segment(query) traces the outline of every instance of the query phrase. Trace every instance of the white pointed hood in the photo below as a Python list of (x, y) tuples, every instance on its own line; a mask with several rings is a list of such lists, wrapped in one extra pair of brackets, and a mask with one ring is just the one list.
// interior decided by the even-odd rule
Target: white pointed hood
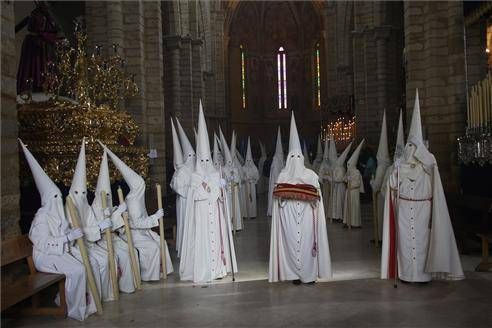
[(21, 139), (18, 139), (24, 153), (26, 159), (31, 171), (37, 188), (40, 195), (41, 201), (41, 205), (44, 206), (55, 200), (62, 200), (61, 191), (51, 179), (45, 172)]
[(281, 132), (280, 126), (279, 125), (278, 130), (276, 142), (276, 147), (274, 157), (276, 157), (282, 160), (283, 162), (284, 158), (284, 154), (282, 145)]
[(317, 149), (315, 158), (314, 162), (319, 163), (317, 164), (321, 163), (323, 157), (323, 153), (321, 141), (321, 137), (319, 136), (318, 135), (317, 145)]
[(252, 152), (251, 150), (250, 137), (248, 137), (247, 149), (245, 161), (247, 162), (250, 161), (248, 162), (253, 162)]
[(176, 117), (176, 122), (178, 130), (180, 141), (180, 143), (182, 150), (184, 162), (190, 169), (194, 169), (196, 156), (194, 149), (179, 121)]
[(247, 149), (245, 161), (243, 168), (244, 172), (245, 172), (246, 176), (255, 178), (256, 180), (259, 176), (257, 175), (259, 174), (258, 169), (255, 164), (253, 160), (251, 149), (250, 138), (248, 137)]
[(347, 168), (350, 169), (356, 169), (357, 163), (359, 158), (360, 152), (364, 143), (365, 139), (363, 139), (353, 153), (347, 162)]
[(331, 135), (329, 143), (330, 143), (329, 148), (329, 153), (328, 157), (330, 165), (334, 165), (336, 163), (337, 159), (337, 153), (336, 146), (333, 135)]
[(327, 137), (324, 142), (323, 159), (323, 161), (328, 161), (329, 157), (329, 141)]
[(420, 106), (419, 101), (418, 88), (416, 91), (415, 101), (409, 133), (407, 143), (405, 147), (404, 153), (404, 157), (407, 162), (412, 160), (412, 157), (416, 158), (419, 161), (424, 164), (424, 167), (428, 168), (436, 163), (434, 156), (429, 152), (423, 142), (422, 126), (421, 121)]
[(234, 161), (236, 157), (236, 137), (235, 132), (233, 129), (231, 140), (231, 144), (230, 149), (231, 155)]
[(341, 154), (337, 159), (336, 162), (336, 166), (342, 166), (343, 168), (344, 163), (349, 152), (352, 144), (352, 142), (350, 142), (350, 143)]
[(218, 169), (223, 165), (219, 147), (216, 134), (214, 132), (214, 138), (213, 136), (214, 141), (213, 154), (213, 163), (216, 169)]
[(311, 164), (309, 158), (309, 154), (307, 148), (306, 142), (304, 142), (303, 145), (303, 154), (305, 162), (305, 166), (309, 168), (311, 167)]
[(260, 140), (259, 142), (261, 154), (260, 158), (266, 159), (267, 157), (267, 153), (264, 145)]
[(386, 113), (384, 110), (382, 123), (378, 149), (376, 159), (377, 157), (378, 165), (389, 165), (390, 161), (387, 136), (387, 130)]
[(102, 219), (104, 215), (102, 205), (102, 192), (104, 191), (106, 195), (106, 205), (109, 209), (113, 207), (112, 200), (111, 184), (110, 179), (108, 164), (107, 153), (104, 149), (101, 160), (99, 172), (94, 198), (92, 205), (92, 208), (98, 219)]
[(403, 156), (403, 152), (405, 145), (404, 136), (403, 125), (402, 110), (400, 110), (399, 120), (398, 127), (396, 143), (394, 155), (394, 160)]
[(295, 120), (294, 114), (292, 111), (291, 118), (289, 141), (289, 151), (284, 169), (281, 172), (277, 180), (280, 183), (293, 183), (295, 184), (302, 183), (318, 186), (318, 176), (311, 170), (306, 168), (304, 164), (304, 159)]
[(37, 211), (36, 216), (45, 214), (45, 217), (49, 226), (55, 231), (65, 231), (68, 227), (68, 222), (65, 215), (62, 196), (61, 192), (54, 182), (48, 176), (31, 153), (20, 139), (18, 139), (20, 143), (32, 174), (41, 199), (41, 206)]
[(99, 141), (101, 145), (106, 151), (109, 157), (118, 170), (122, 175), (130, 190), (125, 199), (131, 219), (135, 220), (148, 217), (145, 204), (145, 189), (146, 185), (144, 179), (128, 166), (106, 146)]
[(203, 175), (211, 173), (215, 171), (212, 160), (211, 155), (209, 139), (204, 113), (201, 101), (200, 100), (199, 109), (198, 129), (196, 143), (196, 161), (195, 172), (200, 175)]
[(233, 166), (233, 159), (231, 155), (231, 153), (227, 144), (227, 142), (221, 130), (219, 130), (220, 137), (224, 154), (225, 160), (225, 164), (223, 165), (229, 166)]
[(69, 193), (73, 202), (79, 213), (80, 218), (84, 223), (89, 214), (90, 208), (87, 198), (87, 191), (86, 168), (85, 141), (85, 138), (83, 138), (78, 158)]
[(174, 169), (177, 170), (184, 162), (183, 157), (183, 153), (179, 139), (172, 118), (171, 121), (172, 134), (173, 142), (173, 161)]

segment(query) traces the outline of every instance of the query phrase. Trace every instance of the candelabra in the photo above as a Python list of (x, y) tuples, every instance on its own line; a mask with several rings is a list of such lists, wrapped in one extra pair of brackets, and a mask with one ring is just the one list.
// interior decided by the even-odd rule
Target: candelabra
[(488, 163), (492, 165), (492, 132), (491, 125), (487, 125), (489, 126), (474, 128), (468, 128), (465, 135), (460, 137), (457, 139), (458, 145), (458, 155), (460, 162), (466, 165), (472, 163), (476, 163), (482, 166)]

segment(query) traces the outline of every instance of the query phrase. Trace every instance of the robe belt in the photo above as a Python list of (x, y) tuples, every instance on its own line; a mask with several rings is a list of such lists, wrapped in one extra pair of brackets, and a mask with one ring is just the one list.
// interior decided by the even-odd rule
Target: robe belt
[(350, 187), (348, 188), (349, 190), (360, 189), (360, 185), (355, 187)]
[[(405, 200), (406, 201), (417, 202), (432, 201), (433, 197), (432, 196), (428, 198), (418, 199), (408, 198), (401, 195), (400, 195), (399, 199)], [(397, 191), (397, 189), (391, 188), (392, 191), (395, 192)]]

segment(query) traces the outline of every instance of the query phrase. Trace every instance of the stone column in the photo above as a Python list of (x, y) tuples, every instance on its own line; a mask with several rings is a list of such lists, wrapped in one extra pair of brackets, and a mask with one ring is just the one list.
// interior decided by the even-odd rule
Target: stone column
[(191, 37), (184, 37), (181, 39), (180, 60), (180, 101), (181, 123), (187, 132), (189, 137), (193, 140), (193, 128), (197, 123), (197, 118), (195, 114), (197, 112), (197, 108), (193, 108), (193, 85), (192, 81), (193, 77), (192, 52)]
[(16, 78), (15, 35), (14, 28), (15, 26), (13, 1), (1, 1), (1, 38), (2, 42), (1, 53), (1, 165), (1, 236), (2, 240), (21, 234), (19, 223), (20, 213), (19, 202), (20, 196), (19, 173), (18, 130), (17, 126), (16, 89)]
[(195, 114), (198, 109), (200, 98), (202, 101), (204, 107), (205, 105), (203, 97), (204, 95), (203, 84), (202, 65), (201, 61), (203, 40), (196, 39), (191, 41), (192, 59), (192, 85), (193, 99), (192, 108)]

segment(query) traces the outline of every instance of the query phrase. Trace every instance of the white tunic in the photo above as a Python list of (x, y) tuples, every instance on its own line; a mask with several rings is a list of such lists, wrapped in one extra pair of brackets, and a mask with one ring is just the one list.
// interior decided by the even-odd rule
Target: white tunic
[(196, 173), (192, 174), (190, 187), (187, 198), (187, 216), (184, 229), (180, 262), (180, 279), (192, 281), (196, 283), (203, 283), (224, 277), (231, 271), (231, 257), (234, 271), (237, 272), (237, 267), (228, 211), (224, 191), (220, 186), (220, 176), (218, 172), (214, 172), (204, 177)]
[[(272, 223), (270, 245), (269, 274), (269, 282), (273, 282), (298, 279), (305, 283), (315, 281), (319, 278), (326, 279), (331, 277), (331, 263), (326, 226), (325, 216), (322, 199), (314, 204), (295, 200), (282, 200), (275, 198), (273, 202)], [(319, 190), (316, 174), (308, 169), (316, 179), (312, 181)]]
[(183, 232), (183, 223), (186, 217), (185, 213), (186, 201), (186, 197), (188, 192), (192, 170), (186, 165), (181, 165), (175, 172), (171, 181), (170, 185), (172, 189), (176, 192), (176, 231), (177, 229), (176, 238), (176, 249), (179, 258), (181, 249), (181, 244)]
[(328, 217), (332, 219), (342, 219), (343, 215), (343, 211), (345, 198), (346, 185), (345, 184), (345, 177), (346, 171), (343, 166), (336, 166), (333, 170), (333, 174), (327, 178), (331, 181), (332, 190), (331, 188), (331, 199), (329, 211), (330, 212)]
[[(396, 223), (397, 228), (396, 232), (399, 278), (405, 281), (414, 282), (424, 282), (429, 281), (433, 278), (460, 279), (464, 277), (448, 212), (441, 183), (436, 165), (427, 171), (421, 163), (415, 164), (402, 164), (400, 168), (400, 177), (399, 181), (400, 197), (397, 207)], [(397, 197), (398, 179), (397, 168), (390, 175), (386, 192), (386, 201), (384, 210), (383, 241), (381, 269), (381, 277), (384, 279), (389, 277), (390, 263), (390, 218), (391, 214), (390, 207), (390, 202)]]
[(257, 168), (252, 163), (248, 163), (248, 159), (243, 167), (244, 176), (245, 196), (245, 204), (246, 212), (243, 216), (247, 218), (252, 218), (257, 216), (257, 209), (256, 188), (256, 184), (259, 180), (259, 176)]
[(242, 230), (243, 226), (242, 214), (241, 213), (239, 191), (239, 186), (240, 178), (239, 173), (236, 167), (232, 165), (227, 165), (222, 168), (223, 179), (224, 178), (226, 182), (225, 190), (227, 191), (227, 202), (229, 213), (231, 213), (231, 221), (232, 219), (235, 230)]
[(270, 169), (269, 183), (268, 190), (268, 204), (267, 215), (270, 216), (272, 215), (273, 195), (273, 191), (275, 186), (277, 182), (277, 179), (280, 173), (284, 166), (284, 160), (278, 156), (277, 155), (273, 157)]
[[(61, 240), (69, 232), (68, 223), (64, 218), (61, 220), (57, 219), (48, 211), (43, 207), (37, 212), (31, 225), (29, 234), (29, 238), (33, 244), (33, 259), (36, 269), (42, 272), (64, 274), (66, 278), (65, 285), (66, 300), (68, 317), (81, 321), (97, 311), (92, 297), (87, 298), (88, 293), (85, 269), (83, 264), (69, 253), (69, 246)], [(61, 205), (61, 213), (63, 213), (63, 205)]]
[(346, 176), (347, 186), (344, 207), (343, 223), (349, 225), (353, 227), (361, 227), (360, 195), (360, 193), (364, 193), (364, 187), (362, 177), (358, 169), (349, 169)]

